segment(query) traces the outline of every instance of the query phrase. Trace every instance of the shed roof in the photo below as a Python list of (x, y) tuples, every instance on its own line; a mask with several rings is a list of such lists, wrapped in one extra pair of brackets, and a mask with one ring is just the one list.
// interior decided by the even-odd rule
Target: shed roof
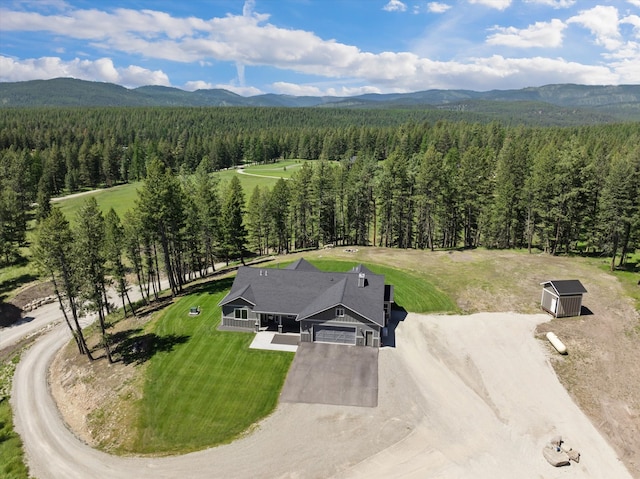
[(560, 296), (575, 295), (580, 294), (587, 293), (587, 291), (579, 280), (552, 280), (540, 283), (544, 287), (550, 287), (554, 289), (556, 293)]
[[(324, 272), (319, 270), (305, 260), (292, 264), (293, 268), (279, 269), (247, 267), (240, 267), (230, 291), (221, 301), (220, 305), (228, 304), (239, 299), (244, 299), (254, 305), (253, 311), (259, 312), (293, 315), (300, 320), (339, 305), (343, 306), (375, 324), (384, 326), (384, 309), (385, 291), (384, 276), (373, 273), (361, 265), (347, 272)], [(358, 287), (358, 278), (361, 273), (366, 275), (365, 287)]]

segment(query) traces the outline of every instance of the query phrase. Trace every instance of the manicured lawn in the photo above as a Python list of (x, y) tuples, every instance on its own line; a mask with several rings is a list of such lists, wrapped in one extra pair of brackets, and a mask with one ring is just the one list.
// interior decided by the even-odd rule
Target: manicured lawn
[(95, 197), (98, 204), (102, 212), (107, 213), (113, 207), (121, 218), (126, 211), (132, 208), (137, 197), (137, 190), (142, 188), (142, 183), (138, 182), (118, 186), (98, 191), (77, 197), (63, 199), (53, 204), (59, 207), (69, 221), (74, 221), (78, 210), (86, 201), (91, 196)]
[[(376, 274), (385, 274), (385, 283), (394, 285), (394, 297), (396, 306), (401, 307), (408, 311), (418, 313), (445, 312), (452, 312), (456, 310), (455, 304), (448, 296), (426, 280), (405, 271), (375, 264), (364, 263), (366, 267)], [(327, 260), (309, 259), (310, 262), (323, 271), (348, 271), (359, 263), (353, 262), (334, 260)]]
[[(135, 453), (174, 453), (191, 451), (229, 442), (243, 433), (253, 424), (273, 411), (277, 404), (278, 397), (294, 355), (286, 352), (251, 350), (247, 348), (255, 336), (249, 333), (217, 331), (221, 313), (217, 305), (231, 285), (232, 280), (222, 280), (210, 285), (206, 289), (183, 298), (164, 312), (158, 322), (154, 332), (165, 345), (174, 345), (151, 357), (140, 412), (139, 434)], [(194, 318), (188, 315), (189, 307), (200, 305), (202, 313)]]
[[(138, 196), (136, 192), (144, 186), (142, 182), (121, 185), (73, 198), (66, 198), (53, 203), (58, 206), (70, 221), (74, 221), (77, 212), (90, 196), (95, 197), (102, 212), (106, 214), (112, 206), (121, 218), (126, 211), (132, 209)], [(222, 183), (226, 183), (234, 176), (238, 176), (244, 191), (247, 201), (256, 185), (272, 188), (280, 177), (289, 179), (293, 173), (298, 170), (305, 160), (287, 160), (265, 165), (253, 165), (245, 167), (244, 171), (250, 174), (241, 174), (235, 169), (216, 172)]]

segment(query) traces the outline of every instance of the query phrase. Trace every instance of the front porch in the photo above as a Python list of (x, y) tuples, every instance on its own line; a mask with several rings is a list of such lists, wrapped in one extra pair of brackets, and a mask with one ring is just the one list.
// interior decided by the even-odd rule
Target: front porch
[(259, 320), (260, 322), (259, 331), (276, 332), (280, 334), (294, 333), (300, 335), (300, 324), (293, 315), (270, 314), (264, 313), (259, 313)]

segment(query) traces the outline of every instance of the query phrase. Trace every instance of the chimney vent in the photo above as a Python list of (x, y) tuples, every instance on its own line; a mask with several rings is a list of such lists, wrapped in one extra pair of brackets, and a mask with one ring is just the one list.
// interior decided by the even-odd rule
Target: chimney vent
[(362, 272), (358, 274), (358, 286), (359, 288), (363, 288), (365, 285), (365, 273), (362, 273)]

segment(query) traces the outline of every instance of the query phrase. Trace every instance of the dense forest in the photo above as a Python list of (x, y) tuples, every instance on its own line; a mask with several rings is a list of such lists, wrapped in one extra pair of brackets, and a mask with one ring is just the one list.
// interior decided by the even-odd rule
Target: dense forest
[[(157, 290), (158, 271), (165, 270), (175, 294), (195, 274), (203, 274), (218, 260), (242, 259), (247, 254), (290, 251), (332, 245), (377, 245), (402, 248), (535, 248), (553, 254), (582, 251), (613, 256), (612, 265), (622, 264), (640, 242), (640, 125), (636, 123), (574, 127), (507, 127), (497, 123), (429, 122), (420, 110), (374, 110), (247, 108), (99, 108), (0, 110), (0, 264), (7, 265), (15, 261), (26, 240), (27, 223), (32, 210), (39, 224), (33, 255), (44, 273), (72, 296), (81, 290), (96, 310), (104, 308), (104, 275), (115, 278), (125, 304), (124, 263), (135, 275), (145, 298)], [(73, 227), (49, 205), (51, 196), (144, 179), (135, 209), (123, 219), (112, 212), (105, 218), (91, 201), (82, 209)], [(245, 192), (238, 181), (219, 185), (211, 172), (250, 163), (267, 163), (283, 158), (310, 159), (288, 181), (280, 180), (272, 190), (261, 187)], [(69, 273), (75, 258), (83, 258), (81, 284), (75, 284)]]

